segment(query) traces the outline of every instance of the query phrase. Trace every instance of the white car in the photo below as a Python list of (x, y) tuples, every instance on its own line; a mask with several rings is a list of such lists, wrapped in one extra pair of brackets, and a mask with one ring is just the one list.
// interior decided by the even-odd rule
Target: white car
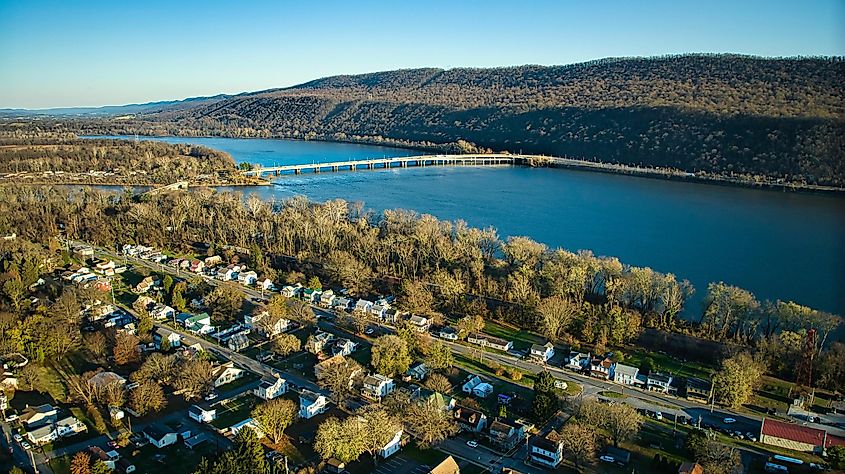
[(659, 421), (661, 421), (663, 419), (663, 415), (661, 411), (660, 413), (659, 411), (655, 413), (655, 419)]
[(731, 424), (736, 422), (736, 419), (728, 417), (726, 418), (724, 418), (723, 421), (726, 424)]
[(12, 422), (18, 419), (18, 415), (13, 413), (6, 416), (5, 419), (6, 422)]
[(368, 335), (372, 335), (374, 333), (374, 329), (372, 328), (368, 328), (365, 330), (365, 334)]
[(613, 463), (615, 462), (615, 458), (613, 456), (605, 455), (601, 455), (599, 459), (604, 462)]
[(21, 443), (23, 440), (22, 436), (20, 434), (16, 433), (13, 436), (13, 438), (16, 442)]
[(217, 393), (213, 392), (211, 392), (204, 397), (204, 400), (209, 401), (216, 399), (218, 397)]
[(31, 449), (31, 445), (26, 441), (23, 441), (21, 444), (22, 448), (26, 450), (27, 450)]
[(476, 448), (478, 445), (477, 441), (471, 440), (466, 442), (467, 445), (472, 448)]

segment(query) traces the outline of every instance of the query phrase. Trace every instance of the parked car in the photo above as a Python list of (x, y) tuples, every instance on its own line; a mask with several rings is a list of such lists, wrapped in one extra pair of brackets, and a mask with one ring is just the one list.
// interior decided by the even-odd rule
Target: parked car
[(204, 400), (209, 401), (216, 399), (218, 396), (218, 394), (217, 393), (212, 391), (204, 397)]
[(471, 440), (466, 442), (467, 445), (472, 448), (476, 448), (478, 445), (477, 441)]
[(10, 413), (5, 417), (5, 421), (8, 422), (12, 422), (17, 420), (18, 419), (18, 415), (14, 413)]
[(613, 456), (605, 455), (601, 455), (599, 459), (604, 462), (613, 463), (615, 462), (615, 458)]
[(757, 438), (753, 433), (749, 432), (744, 436), (750, 441), (757, 442)]
[(729, 417), (727, 417), (723, 419), (723, 422), (726, 424), (731, 424), (736, 422), (736, 419)]
[(108, 446), (114, 449), (116, 449), (120, 448), (120, 446), (115, 440), (111, 440), (107, 442)]
[(21, 443), (23, 440), (22, 436), (20, 434), (16, 433), (13, 436), (13, 438), (16, 442)]
[(21, 444), (22, 448), (26, 450), (32, 449), (30, 448), (32, 447), (27, 441), (23, 441)]
[(661, 421), (663, 418), (662, 412), (658, 412), (660, 411), (656, 412), (654, 417), (655, 417), (656, 420)]
[(367, 335), (372, 335), (374, 333), (374, 329), (372, 327), (368, 327), (365, 331), (364, 333)]

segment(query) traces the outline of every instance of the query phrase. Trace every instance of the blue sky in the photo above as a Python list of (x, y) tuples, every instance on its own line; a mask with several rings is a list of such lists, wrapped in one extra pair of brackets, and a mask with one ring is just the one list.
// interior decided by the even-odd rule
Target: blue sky
[(287, 2), (145, 1), (140, 2), (0, 0), (0, 107), (45, 107), (119, 104), (248, 91), (292, 85), (323, 76), (415, 67), (482, 67), (530, 64), (565, 64), (612, 56), (642, 56), (691, 52), (731, 52), (769, 56), (845, 55), (845, 0), (799, 1), (759, 0), (655, 1), (455, 1), (437, 0), (392, 2), (352, 1)]

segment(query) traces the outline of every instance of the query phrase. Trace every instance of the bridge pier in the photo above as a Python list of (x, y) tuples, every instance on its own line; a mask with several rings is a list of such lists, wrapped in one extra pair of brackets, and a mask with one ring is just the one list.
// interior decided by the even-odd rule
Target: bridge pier
[(296, 175), (297, 175), (301, 174), (302, 170), (300, 168), (296, 168), (294, 171)]

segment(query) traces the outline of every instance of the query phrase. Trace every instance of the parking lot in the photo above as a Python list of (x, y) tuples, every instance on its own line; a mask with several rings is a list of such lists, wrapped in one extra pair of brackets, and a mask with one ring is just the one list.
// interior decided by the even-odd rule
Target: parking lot
[(393, 474), (397, 473), (420, 474), (428, 473), (432, 466), (427, 467), (399, 453), (398, 453), (385, 460), (380, 462), (378, 466), (374, 468), (373, 472), (377, 474)]

